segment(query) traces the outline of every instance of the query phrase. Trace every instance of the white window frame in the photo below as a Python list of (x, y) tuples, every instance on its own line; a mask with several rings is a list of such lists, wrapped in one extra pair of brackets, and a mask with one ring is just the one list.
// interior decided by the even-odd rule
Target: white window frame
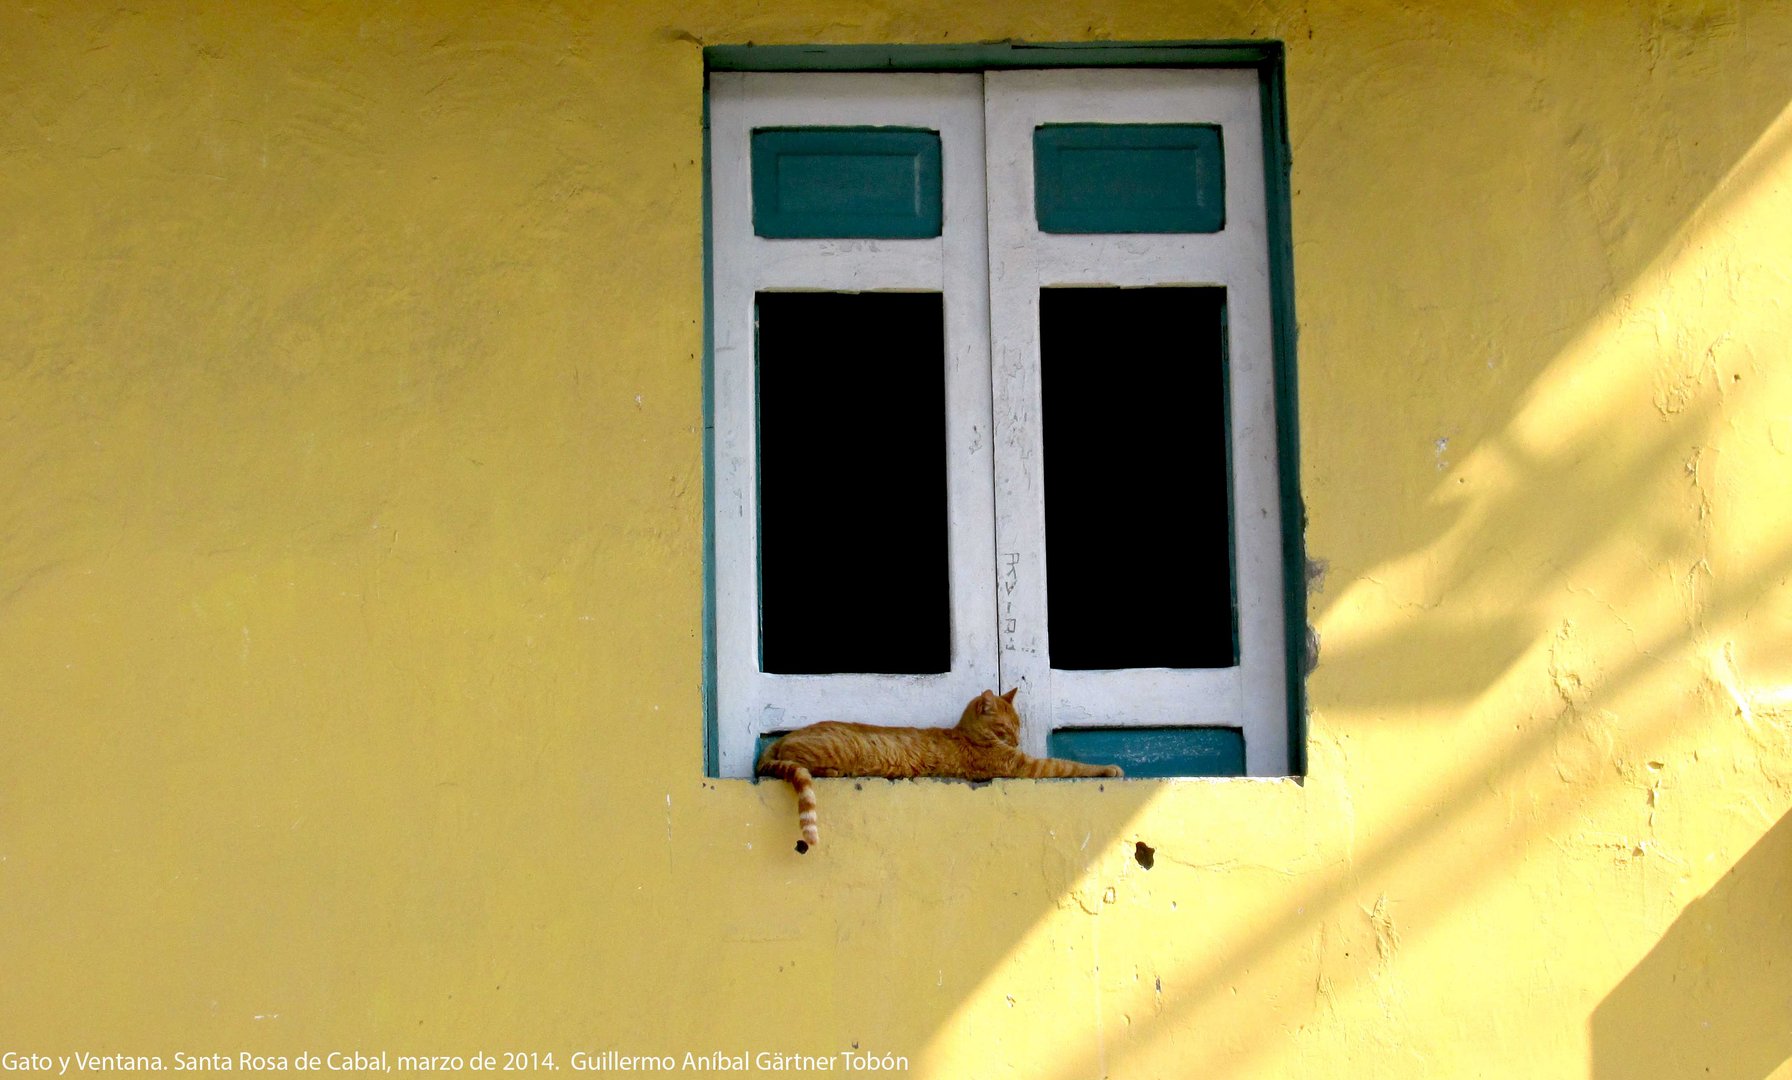
[[(952, 724), (966, 701), (984, 688), (1021, 688), (1022, 749), (1043, 756), (1051, 730), (1072, 727), (1214, 726), (1243, 729), (1247, 776), (1286, 775), (1289, 761), (1288, 697), (1269, 251), (1260, 88), (1250, 69), (1136, 70), (1106, 68), (991, 71), (980, 74), (878, 73), (713, 73), (710, 77), (709, 158), (712, 224), (715, 714), (719, 776), (750, 776), (758, 736), (826, 719), (903, 725)], [(782, 291), (938, 291), (944, 298), (951, 670), (941, 675), (774, 675), (759, 671), (754, 295)], [(1048, 659), (1038, 327), (1040, 289), (1080, 285), (1225, 287), (1239, 665), (1223, 669), (1053, 670)], [(942, 236), (915, 240), (768, 240), (753, 233), (749, 140), (754, 129), (797, 126), (889, 126), (937, 130), (942, 140)], [(1210, 234), (1061, 235), (1040, 233), (1034, 208), (1033, 130), (1042, 123), (1215, 123), (1225, 149), (1225, 225)], [(844, 586), (840, 633), (859, 617)]]

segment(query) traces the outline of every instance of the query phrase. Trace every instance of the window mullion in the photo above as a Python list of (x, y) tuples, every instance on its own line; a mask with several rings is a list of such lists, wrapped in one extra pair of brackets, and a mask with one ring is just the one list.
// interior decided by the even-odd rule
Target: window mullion
[(1048, 636), (1044, 538), (1044, 487), (1038, 327), (1039, 277), (1033, 242), (1030, 131), (1006, 73), (990, 72), (985, 77), (985, 134), (989, 180), (987, 191), (990, 278), (991, 372), (994, 436), (997, 628), (1002, 685), (1020, 690), (1023, 751), (1043, 757), (1055, 719)]

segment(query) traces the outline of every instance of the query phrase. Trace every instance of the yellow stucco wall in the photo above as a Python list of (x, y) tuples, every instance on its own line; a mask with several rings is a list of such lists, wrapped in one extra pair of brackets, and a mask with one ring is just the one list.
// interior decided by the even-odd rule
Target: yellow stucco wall
[[(887, 1051), (926, 1077), (1792, 1077), (1792, 7), (1777, 3), (957, 3), (713, 2), (667, 4), (5, 4), (0, 15), (0, 1052), (375, 1053), (575, 1052)], [(1005, 40), (1274, 38), (1287, 41), (1303, 456), (1309, 552), (1327, 566), (1309, 607), (1320, 636), (1307, 782), (825, 786), (823, 849), (797, 857), (789, 790), (702, 778), (701, 45), (750, 42), (956, 42)]]

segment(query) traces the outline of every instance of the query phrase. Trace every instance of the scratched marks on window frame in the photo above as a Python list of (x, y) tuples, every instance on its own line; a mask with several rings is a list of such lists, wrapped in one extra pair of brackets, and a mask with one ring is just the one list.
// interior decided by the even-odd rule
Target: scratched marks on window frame
[(1002, 648), (1006, 651), (1012, 652), (1017, 650), (1017, 620), (1014, 613), (1014, 595), (1019, 585), (1019, 567), (1021, 556), (1019, 552), (1002, 552), (999, 556), (1000, 617)]

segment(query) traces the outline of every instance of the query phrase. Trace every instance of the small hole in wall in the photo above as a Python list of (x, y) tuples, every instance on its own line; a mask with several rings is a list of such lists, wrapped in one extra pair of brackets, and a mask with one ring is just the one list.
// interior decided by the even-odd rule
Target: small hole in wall
[(1136, 843), (1135, 850), (1135, 859), (1142, 868), (1149, 870), (1153, 867), (1155, 858), (1155, 850), (1149, 845), (1141, 841)]
[(803, 840), (796, 841), (795, 850), (798, 854), (806, 854), (809, 849), (809, 846), (807, 842)]

